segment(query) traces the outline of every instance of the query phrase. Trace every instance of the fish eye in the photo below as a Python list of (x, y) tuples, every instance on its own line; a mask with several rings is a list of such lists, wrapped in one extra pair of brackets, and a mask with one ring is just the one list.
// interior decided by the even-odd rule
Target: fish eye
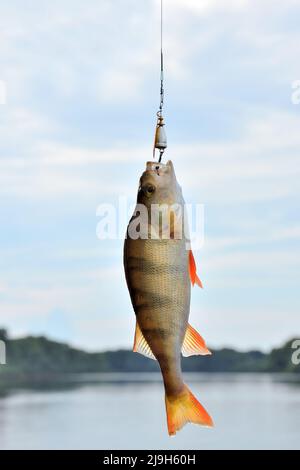
[(142, 188), (144, 193), (145, 193), (145, 195), (149, 197), (154, 193), (156, 188), (154, 188), (156, 187), (150, 184), (146, 184), (148, 185), (144, 185), (146, 186)]

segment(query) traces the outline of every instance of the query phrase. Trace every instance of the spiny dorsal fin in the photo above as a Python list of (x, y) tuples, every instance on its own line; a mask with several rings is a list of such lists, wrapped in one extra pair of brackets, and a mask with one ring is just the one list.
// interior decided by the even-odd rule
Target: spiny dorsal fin
[(184, 357), (188, 357), (194, 355), (211, 355), (211, 353), (208, 349), (206, 345), (205, 341), (200, 335), (192, 326), (188, 324), (182, 348), (182, 353)]
[(156, 359), (151, 349), (143, 335), (141, 330), (138, 324), (138, 322), (136, 322), (135, 338), (134, 341), (133, 351), (141, 354), (151, 359), (156, 360)]

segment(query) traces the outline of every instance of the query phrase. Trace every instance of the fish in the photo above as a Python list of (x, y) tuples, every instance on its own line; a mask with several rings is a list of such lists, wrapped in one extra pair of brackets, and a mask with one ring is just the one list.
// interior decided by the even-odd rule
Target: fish
[[(195, 260), (190, 245), (187, 223), (184, 216), (184, 201), (182, 190), (177, 181), (173, 164), (169, 160), (167, 163), (147, 162), (146, 169), (140, 179), (136, 207), (128, 225), (124, 245), (124, 267), (127, 284), (136, 320), (133, 351), (158, 361), (162, 375), (165, 391), (165, 399), (168, 433), (172, 437), (188, 422), (208, 427), (213, 427), (213, 420), (206, 410), (195, 397), (183, 380), (181, 364), (181, 356), (202, 355), (211, 355), (204, 340), (200, 335), (189, 323), (191, 286), (196, 284), (203, 287), (197, 272)], [(163, 207), (166, 213), (166, 218), (160, 210)]]

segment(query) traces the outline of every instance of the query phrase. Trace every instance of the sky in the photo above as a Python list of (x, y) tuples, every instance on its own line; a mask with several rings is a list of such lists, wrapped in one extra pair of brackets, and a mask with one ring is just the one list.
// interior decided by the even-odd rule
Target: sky
[[(96, 235), (98, 205), (104, 203), (117, 204), (121, 196), (134, 203), (139, 177), (151, 157), (155, 118), (159, 100), (159, 0), (54, 0), (50, 2), (13, 0), (0, 3), (0, 78), (2, 98), (0, 108), (0, 325), (8, 328), (11, 336), (44, 335), (93, 351), (132, 346), (135, 322), (122, 267), (123, 240), (99, 240)], [(298, 0), (165, 0), (165, 115), (169, 146), (165, 157), (172, 160), (187, 203), (205, 204), (205, 244), (195, 255), (204, 290), (193, 289), (190, 321), (212, 347), (231, 346), (244, 350), (251, 348), (266, 350), (300, 335), (299, 269), (300, 249), (300, 105), (292, 103), (293, 83), (300, 79), (299, 44), (300, 5)], [(120, 231), (125, 233), (126, 219), (121, 222)], [(3, 103), (3, 88), (7, 99)]]

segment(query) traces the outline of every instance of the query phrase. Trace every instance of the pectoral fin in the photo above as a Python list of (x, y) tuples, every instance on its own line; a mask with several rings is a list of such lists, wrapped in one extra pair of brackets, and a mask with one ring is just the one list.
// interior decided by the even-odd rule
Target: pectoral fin
[(154, 356), (150, 347), (143, 335), (141, 330), (138, 324), (138, 322), (136, 322), (135, 338), (134, 341), (133, 352), (136, 352), (141, 354), (151, 359), (156, 360), (155, 356)]
[(183, 356), (188, 357), (194, 355), (211, 355), (211, 353), (207, 347), (204, 339), (200, 335), (192, 326), (188, 324), (182, 348), (182, 352)]
[(193, 286), (195, 285), (195, 282), (199, 287), (203, 288), (203, 285), (197, 274), (196, 269), (196, 265), (192, 250), (190, 250), (189, 253), (189, 269), (190, 279)]

